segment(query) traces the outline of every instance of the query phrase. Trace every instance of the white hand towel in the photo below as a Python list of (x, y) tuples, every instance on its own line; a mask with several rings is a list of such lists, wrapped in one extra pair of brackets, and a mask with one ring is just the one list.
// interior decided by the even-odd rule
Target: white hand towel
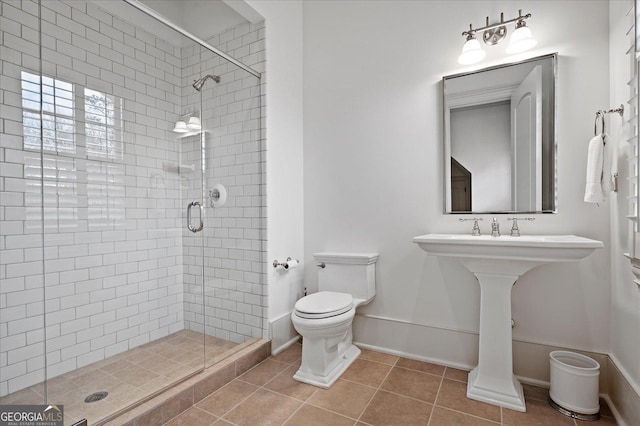
[(611, 189), (610, 165), (611, 149), (607, 135), (597, 135), (589, 141), (585, 192), (584, 201), (592, 203), (601, 203), (606, 199), (606, 195)]
[(613, 190), (613, 184), (611, 171), (612, 159), (612, 154), (613, 144), (609, 136), (605, 133), (601, 138), (604, 140), (603, 155), (602, 182), (602, 188), (603, 198), (605, 201)]

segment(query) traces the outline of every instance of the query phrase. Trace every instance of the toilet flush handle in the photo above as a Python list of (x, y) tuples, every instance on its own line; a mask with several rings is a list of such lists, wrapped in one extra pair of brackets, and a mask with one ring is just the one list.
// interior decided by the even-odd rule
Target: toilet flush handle
[(327, 265), (323, 262), (322, 262), (318, 264), (317, 263), (317, 267), (324, 269), (326, 266)]

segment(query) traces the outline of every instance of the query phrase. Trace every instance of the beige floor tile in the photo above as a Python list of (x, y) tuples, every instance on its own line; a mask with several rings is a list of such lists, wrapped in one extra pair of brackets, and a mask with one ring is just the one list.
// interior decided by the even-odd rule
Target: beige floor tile
[(442, 378), (437, 376), (413, 370), (409, 370), (404, 368), (394, 367), (391, 371), (382, 385), (381, 389), (400, 394), (431, 403), (435, 401)]
[(105, 390), (109, 393), (106, 399), (113, 404), (123, 408), (141, 399), (148, 394), (141, 389), (129, 384), (121, 382), (115, 385), (106, 387)]
[(334, 426), (350, 426), (354, 424), (354, 420), (307, 404), (305, 404), (284, 424), (287, 426), (325, 426), (329, 425)]
[(84, 403), (84, 398), (90, 394), (87, 390), (81, 387), (72, 386), (63, 390), (54, 393), (50, 392), (48, 396), (50, 401), (56, 404), (62, 404), (66, 406), (72, 404), (80, 404)]
[(503, 416), (502, 421), (504, 425), (515, 426), (532, 426), (536, 425), (570, 426), (575, 425), (574, 421), (569, 417), (564, 415), (557, 411), (545, 402), (530, 399), (526, 401), (526, 413), (519, 412), (508, 409), (503, 409)]
[(131, 366), (118, 371), (112, 374), (113, 376), (122, 381), (133, 385), (138, 385), (150, 382), (157, 378), (161, 376), (154, 372), (145, 369), (139, 366)]
[(97, 390), (103, 386), (108, 386), (117, 384), (119, 380), (113, 376), (99, 369), (96, 369), (75, 377), (71, 381), (74, 385), (79, 387), (83, 387), (87, 389), (93, 389)]
[(429, 422), (429, 426), (449, 426), (453, 425), (460, 426), (493, 426), (501, 424), (469, 415), (435, 406)]
[(392, 367), (389, 365), (358, 358), (351, 365), (342, 376), (343, 379), (349, 380), (370, 386), (377, 387), (382, 383)]
[(207, 426), (211, 425), (219, 419), (217, 417), (211, 414), (196, 407), (191, 407), (191, 408), (182, 413), (168, 422), (167, 421), (166, 426)]
[(236, 426), (231, 423), (223, 419), (220, 419), (213, 424), (216, 426)]
[(224, 419), (239, 426), (277, 425), (281, 424), (293, 414), (303, 402), (262, 389), (260, 389), (253, 394), (239, 405), (224, 416)]
[(457, 369), (449, 367), (446, 367), (445, 374), (444, 372), (444, 377), (453, 380), (460, 381), (466, 383), (467, 383), (468, 379), (468, 376), (469, 372), (464, 370)]
[(116, 372), (125, 368), (133, 366), (134, 364), (130, 362), (125, 359), (118, 359), (111, 363), (108, 363), (100, 367), (100, 370), (109, 374), (112, 374)]
[(279, 374), (288, 367), (288, 365), (271, 359), (266, 359), (256, 366), (239, 377), (242, 380), (258, 386), (262, 386)]
[(361, 353), (360, 358), (363, 359), (368, 360), (390, 365), (394, 365), (400, 358), (397, 356), (381, 353), (361, 348)]
[(391, 393), (381, 390), (379, 390), (361, 417), (361, 421), (374, 425), (426, 425), (433, 407), (431, 404)]
[(155, 352), (156, 354), (170, 359), (179, 358), (179, 355), (185, 352), (179, 347), (175, 346), (168, 343), (162, 343), (159, 347)]
[(222, 416), (244, 400), (257, 390), (258, 390), (258, 387), (238, 380), (234, 380), (225, 386), (195, 405), (200, 408), (209, 412), (217, 416)]
[(443, 379), (436, 401), (436, 405), (462, 412), (496, 422), (500, 422), (500, 407), (473, 400), (466, 397), (466, 393), (467, 385), (464, 383), (447, 379)]
[(356, 419), (357, 419), (364, 410), (371, 398), (375, 394), (375, 389), (364, 385), (344, 380), (339, 380), (328, 389), (318, 389), (307, 401), (307, 403)]
[(135, 348), (127, 352), (125, 359), (128, 361), (134, 363), (142, 362), (147, 359), (153, 356), (153, 352), (148, 351), (141, 348)]
[(39, 384), (7, 395), (0, 398), (0, 405), (11, 404), (44, 404), (44, 384)]
[(302, 344), (296, 343), (277, 355), (272, 357), (271, 358), (280, 362), (291, 364), (295, 363), (301, 359), (302, 355)]
[(445, 368), (444, 366), (434, 364), (426, 362), (418, 361), (405, 358), (400, 358), (395, 365), (398, 367), (402, 367), (436, 375), (442, 376), (444, 374)]
[(594, 421), (586, 421), (576, 420), (576, 424), (579, 426), (616, 426), (617, 424), (615, 418), (606, 416), (601, 416), (600, 420)]
[(136, 363), (139, 365), (148, 370), (161, 373), (161, 372), (175, 368), (176, 364), (176, 360), (171, 360), (162, 356), (154, 355), (144, 360)]
[(294, 380), (293, 377), (299, 367), (292, 365), (267, 383), (264, 387), (279, 393), (304, 401), (308, 399), (318, 388), (314, 386)]
[(66, 373), (64, 375), (67, 380), (73, 380), (80, 376), (81, 376), (97, 369), (98, 369), (98, 366), (91, 364)]

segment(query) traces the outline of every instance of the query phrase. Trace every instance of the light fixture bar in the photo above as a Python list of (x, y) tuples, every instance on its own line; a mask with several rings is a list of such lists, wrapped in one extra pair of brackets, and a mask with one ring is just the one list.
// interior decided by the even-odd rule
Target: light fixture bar
[[(503, 15), (501, 12), (501, 22), (474, 29), (470, 23), (470, 30), (462, 32), (462, 35), (465, 36), (473, 35), (474, 33), (489, 30), (503, 26), (515, 22), (523, 21), (532, 17), (531, 13), (525, 14), (527, 15), (522, 15), (522, 11), (520, 8), (519, 12), (519, 16), (515, 18), (505, 21), (503, 21)], [(487, 17), (487, 23), (489, 18)]]

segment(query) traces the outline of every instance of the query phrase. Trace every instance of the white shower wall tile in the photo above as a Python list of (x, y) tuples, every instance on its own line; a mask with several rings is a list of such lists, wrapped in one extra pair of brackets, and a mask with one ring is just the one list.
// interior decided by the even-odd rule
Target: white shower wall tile
[[(179, 146), (168, 131), (180, 109), (175, 89), (181, 82), (179, 51), (88, 3), (51, 1), (42, 3), (43, 33), (43, 74), (72, 84), (74, 89), (76, 138), (75, 152), (53, 154), (45, 151), (44, 176), (40, 176), (40, 152), (29, 148), (23, 138), (21, 71), (38, 74), (37, 29), (37, 6), (34, 2), (2, 1), (0, 98), (3, 104), (0, 120), (0, 280), (0, 396), (44, 380), (44, 311), (47, 315), (47, 369), (50, 378), (183, 329), (182, 219), (179, 176), (163, 170), (163, 164), (179, 157)], [(125, 135), (118, 155), (108, 158), (87, 154), (84, 113), (84, 88), (119, 97)], [(41, 200), (41, 181), (44, 185), (44, 206)]]
[[(185, 112), (200, 111), (200, 94), (193, 90), (191, 82), (210, 72), (221, 77), (220, 83), (207, 82), (202, 91), (202, 105), (201, 118), (207, 130), (205, 147), (206, 174), (204, 180), (205, 195), (216, 184), (223, 184), (228, 192), (227, 204), (223, 207), (211, 208), (205, 196), (205, 213), (209, 226), (204, 229), (204, 250), (187, 232), (183, 233), (184, 256), (185, 322), (187, 328), (197, 331), (203, 330), (208, 334), (239, 343), (251, 337), (263, 337), (265, 333), (261, 295), (266, 292), (266, 275), (264, 270), (265, 250), (265, 221), (252, 222), (251, 218), (265, 218), (266, 204), (263, 197), (265, 181), (261, 171), (265, 155), (259, 132), (261, 112), (260, 86), (257, 79), (208, 51), (188, 46), (183, 49), (182, 105)], [(251, 52), (251, 45), (264, 40), (264, 25), (246, 23), (206, 40), (245, 64)], [(183, 159), (198, 161), (201, 155), (199, 141), (191, 140), (183, 145)], [(198, 197), (201, 190), (198, 175), (189, 191), (185, 191), (183, 203), (187, 203), (191, 197)], [(254, 273), (252, 263), (260, 265)], [(204, 266), (204, 296), (202, 278)], [(200, 263), (204, 253), (204, 265)], [(202, 305), (203, 296), (205, 308), (203, 312)]]

